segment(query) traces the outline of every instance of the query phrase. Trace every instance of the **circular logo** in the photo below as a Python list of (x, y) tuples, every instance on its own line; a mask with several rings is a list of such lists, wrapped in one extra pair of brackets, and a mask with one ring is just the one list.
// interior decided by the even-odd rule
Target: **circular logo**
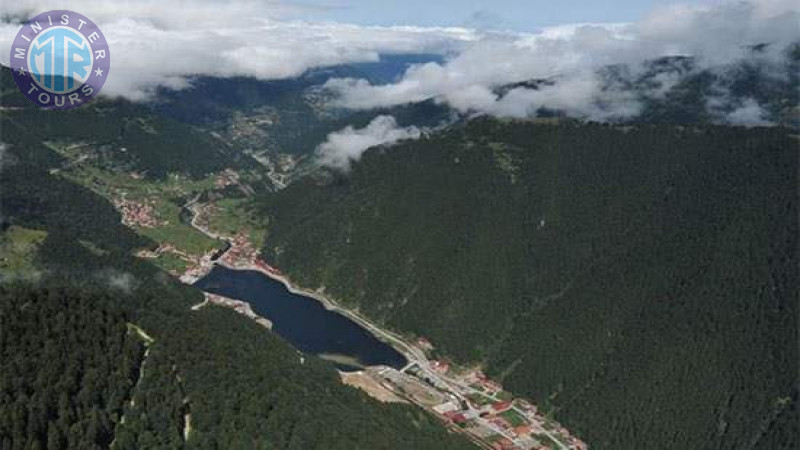
[(19, 30), (11, 47), (10, 64), (15, 82), (24, 95), (35, 104), (48, 109), (71, 109), (85, 104), (99, 92), (108, 75), (110, 67), (110, 54), (108, 44), (101, 30), (88, 18), (76, 12), (64, 10), (55, 10), (38, 14)]

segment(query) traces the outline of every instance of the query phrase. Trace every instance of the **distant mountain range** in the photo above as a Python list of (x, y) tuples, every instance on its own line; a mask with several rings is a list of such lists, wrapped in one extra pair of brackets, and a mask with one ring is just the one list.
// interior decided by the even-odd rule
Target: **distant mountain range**
[[(632, 117), (610, 119), (615, 122), (663, 123), (684, 124), (713, 123), (728, 123), (739, 124), (736, 120), (765, 123), (771, 123), (800, 128), (800, 95), (797, 88), (800, 74), (800, 44), (794, 44), (782, 50), (783, 57), (777, 61), (767, 60), (761, 56), (768, 45), (762, 44), (751, 49), (749, 57), (728, 65), (705, 67), (692, 57), (686, 56), (663, 57), (644, 62), (640, 67), (625, 65), (608, 66), (597, 72), (602, 81), (602, 90), (628, 94), (642, 105), (641, 111)], [(526, 89), (537, 90), (557, 85), (562, 77), (556, 76), (548, 79), (533, 79), (502, 86), (496, 89), (495, 93), (502, 98), (514, 89)], [(730, 117), (733, 112), (747, 105), (758, 105), (764, 117)], [(531, 115), (540, 117), (565, 116), (564, 112), (542, 107)]]
[[(435, 98), (419, 103), (372, 110), (351, 110), (335, 106), (333, 95), (324, 88), (326, 82), (335, 78), (356, 78), (379, 84), (394, 82), (413, 64), (444, 61), (440, 55), (383, 55), (377, 62), (350, 64), (312, 70), (297, 78), (281, 80), (259, 80), (252, 78), (220, 78), (200, 77), (190, 80), (190, 88), (178, 90), (159, 89), (149, 101), (137, 104), (122, 100), (99, 100), (88, 108), (103, 109), (103, 132), (121, 128), (120, 123), (107, 123), (122, 119), (133, 124), (151, 122), (189, 128), (179, 134), (206, 141), (217, 149), (209, 152), (201, 149), (207, 145), (194, 142), (190, 146), (208, 170), (221, 156), (227, 161), (249, 164), (255, 159), (272, 164), (279, 155), (289, 155), (302, 160), (312, 153), (328, 134), (349, 125), (360, 129), (378, 115), (390, 115), (396, 118), (398, 126), (434, 127), (474, 115), (457, 112)], [(725, 67), (703, 68), (692, 58), (679, 56), (659, 58), (645, 63), (642, 67), (610, 66), (598, 72), (606, 89), (627, 93), (641, 103), (641, 112), (633, 117), (610, 119), (615, 122), (690, 124), (707, 123), (725, 123), (738, 108), (755, 105), (749, 113), (764, 116), (751, 119), (794, 127), (800, 126), (800, 109), (797, 88), (800, 69), (800, 44), (784, 50), (785, 60), (778, 63), (768, 63), (758, 58), (764, 46), (753, 47), (750, 58)], [(496, 87), (495, 94), (502, 98), (515, 90), (537, 90), (558, 85), (560, 77), (528, 80)], [(2, 96), (4, 106), (31, 109), (31, 105), (18, 91), (3, 67)], [(160, 169), (179, 170), (180, 164), (158, 162), (159, 157), (186, 162), (177, 146), (169, 155), (159, 151), (160, 156), (145, 155), (143, 161), (155, 156), (154, 164), (143, 163), (143, 169), (160, 173)], [(543, 107), (530, 113), (532, 117), (565, 117), (565, 111)], [(88, 117), (94, 115), (83, 109), (72, 116)], [(136, 153), (140, 148), (135, 145), (129, 147), (130, 155)], [(37, 120), (48, 120), (46, 115), (38, 114)]]

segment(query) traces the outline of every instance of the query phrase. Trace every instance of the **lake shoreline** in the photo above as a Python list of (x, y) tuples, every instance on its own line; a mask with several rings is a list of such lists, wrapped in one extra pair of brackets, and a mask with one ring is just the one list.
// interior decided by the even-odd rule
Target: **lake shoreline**
[(344, 316), (363, 328), (379, 340), (390, 346), (403, 355), (408, 363), (420, 359), (421, 352), (395, 333), (381, 328), (378, 324), (373, 323), (355, 311), (344, 307), (338, 302), (318, 291), (314, 291), (300, 287), (292, 283), (288, 276), (272, 272), (257, 264), (249, 264), (240, 266), (232, 265), (219, 259), (215, 264), (230, 270), (256, 272), (282, 284), (290, 293), (314, 299), (323, 305), (326, 310)]

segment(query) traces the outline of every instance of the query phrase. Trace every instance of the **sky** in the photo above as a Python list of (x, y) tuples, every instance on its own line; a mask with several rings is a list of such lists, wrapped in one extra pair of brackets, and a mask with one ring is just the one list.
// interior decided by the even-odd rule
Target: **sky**
[[(99, 25), (110, 44), (112, 66), (101, 94), (148, 102), (159, 88), (188, 89), (198, 75), (222, 77), (245, 76), (265, 80), (298, 77), (310, 69), (349, 63), (378, 61), (382, 54), (429, 53), (444, 55), (444, 61), (413, 65), (394, 83), (374, 86), (364, 79), (333, 79), (326, 84), (339, 106), (354, 109), (369, 109), (434, 99), (458, 110), (508, 117), (523, 117), (542, 107), (599, 120), (636, 115), (642, 104), (623, 86), (604, 86), (597, 71), (615, 64), (643, 71), (647, 61), (666, 56), (692, 56), (698, 69), (731, 65), (750, 54), (753, 44), (770, 43), (757, 62), (763, 67), (778, 67), (788, 45), (800, 41), (800, 1), (791, 0), (618, 0), (602, 2), (590, 0), (31, 0), (0, 1), (0, 64), (9, 64), (9, 47), (23, 20), (50, 9), (68, 9), (81, 12)], [(530, 79), (558, 79), (557, 83), (536, 89), (518, 87), (501, 96), (496, 88)], [(744, 99), (732, 112), (734, 119), (759, 118), (760, 106), (752, 99)], [(395, 139), (391, 119), (380, 119), (365, 133)], [(661, 96), (678, 81), (675, 75), (664, 74), (648, 95)], [(332, 147), (344, 140), (367, 141), (364, 130), (344, 130)], [(416, 135), (416, 130), (404, 130), (399, 134)]]
[(604, 22), (614, 23), (634, 21), (641, 18), (654, 8), (680, 3), (715, 3), (715, 0), (692, 0), (688, 1), (666, 0), (617, 0), (609, 1), (587, 0), (317, 0), (309, 0), (305, 5), (319, 5), (318, 11), (310, 8), (303, 14), (310, 18), (368, 25), (462, 26), (523, 31), (533, 31), (542, 27), (571, 23)]

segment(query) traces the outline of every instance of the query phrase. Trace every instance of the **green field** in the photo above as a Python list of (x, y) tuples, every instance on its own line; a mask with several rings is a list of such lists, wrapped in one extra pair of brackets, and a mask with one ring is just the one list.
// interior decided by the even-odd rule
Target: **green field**
[(152, 261), (155, 265), (166, 271), (170, 272), (175, 271), (179, 273), (182, 273), (186, 271), (189, 265), (186, 261), (182, 260), (179, 256), (169, 253), (163, 253), (157, 258)]
[(256, 248), (262, 247), (266, 231), (266, 224), (264, 219), (259, 217), (258, 212), (252, 207), (252, 200), (245, 198), (225, 198), (216, 201), (215, 204), (218, 210), (209, 220), (209, 228), (215, 232), (227, 236), (231, 236), (236, 234), (241, 231), (246, 230), (250, 236), (250, 240)]
[(509, 401), (513, 399), (513, 394), (510, 393), (506, 391), (501, 391), (495, 396), (499, 399), (497, 400), (505, 401)]
[(476, 404), (480, 406), (481, 406), (492, 403), (492, 399), (491, 399), (484, 395), (478, 394), (470, 394), (466, 396), (468, 397), (467, 398), (472, 401)]
[(500, 414), (500, 416), (507, 420), (514, 428), (521, 425), (525, 425), (527, 422), (521, 414), (514, 410), (508, 410)]
[(220, 242), (210, 238), (188, 225), (181, 222), (179, 217), (181, 208), (175, 204), (160, 198), (155, 198), (155, 213), (163, 225), (154, 228), (140, 227), (135, 227), (136, 231), (160, 243), (170, 243), (180, 250), (189, 254), (196, 255), (204, 254), (211, 250), (221, 246)]
[(47, 232), (16, 226), (12, 226), (0, 236), (0, 269), (4, 276), (15, 275), (24, 275), (35, 271), (33, 260), (37, 249), (47, 236)]

